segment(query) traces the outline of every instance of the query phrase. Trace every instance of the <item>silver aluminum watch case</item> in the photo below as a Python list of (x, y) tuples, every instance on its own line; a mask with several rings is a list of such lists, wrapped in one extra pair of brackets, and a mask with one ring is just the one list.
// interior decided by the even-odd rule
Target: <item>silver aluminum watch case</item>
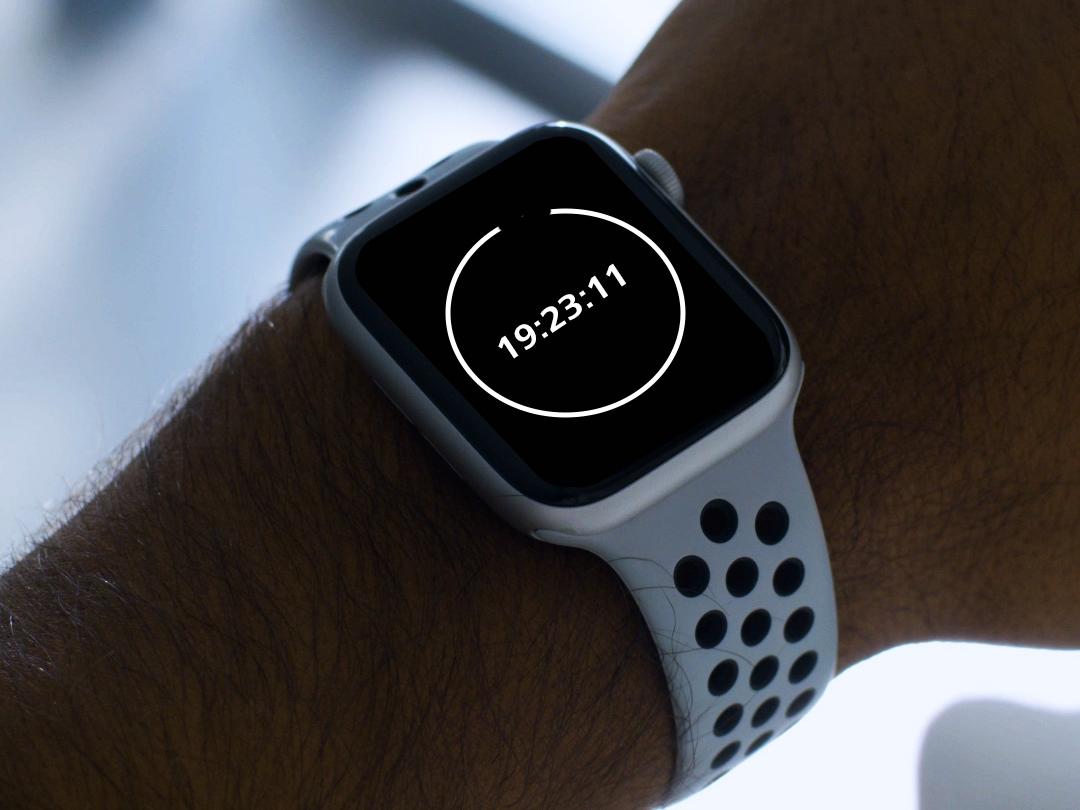
[[(795, 339), (783, 318), (779, 319), (787, 336), (788, 354), (785, 371), (773, 387), (753, 405), (623, 489), (597, 501), (579, 506), (553, 506), (528, 498), (512, 487), (474, 448), (410, 378), (350, 310), (342, 292), (339, 280), (341, 269), (337, 260), (344, 246), (380, 216), (393, 208), (401, 200), (392, 192), (369, 203), (358, 215), (340, 220), (314, 236), (302, 247), (292, 281), (324, 270), (323, 295), (332, 324), (383, 391), (428, 440), (450, 466), (506, 520), (522, 532), (538, 537), (542, 530), (582, 541), (565, 543), (589, 548), (588, 538), (622, 524), (694, 478), (781, 419), (789, 417), (801, 384), (803, 365)], [(465, 147), (418, 176), (431, 186), (481, 155), (494, 141)], [(576, 123), (559, 122), (546, 125), (582, 130), (603, 141), (662, 193), (668, 193), (621, 146), (597, 131)]]

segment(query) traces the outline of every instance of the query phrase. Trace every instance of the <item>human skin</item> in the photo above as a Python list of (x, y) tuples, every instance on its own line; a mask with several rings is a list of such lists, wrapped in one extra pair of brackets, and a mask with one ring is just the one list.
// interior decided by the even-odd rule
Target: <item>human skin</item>
[[(381, 396), (327, 325), (314, 283), (256, 315), (191, 388), (130, 446), (98, 491), (0, 580), (0, 805), (27, 807), (651, 807), (662, 801), (675, 762), (671, 708), (652, 642), (625, 589), (601, 562), (584, 552), (537, 543), (517, 535), (492, 515)], [(1080, 519), (1080, 10), (1069, 2), (710, 2), (690, 0), (677, 9), (591, 122), (631, 149), (652, 145), (670, 158), (686, 186), (688, 210), (783, 311), (800, 342), (808, 369), (795, 428), (826, 529), (836, 580), (842, 668), (899, 643), (943, 637), (1066, 647), (1080, 644)]]
[(594, 120), (632, 148), (647, 142), (667, 154), (685, 181), (688, 209), (763, 289), (788, 320), (800, 341), (808, 372), (796, 416), (797, 435), (823, 519), (837, 582), (842, 667), (903, 641), (948, 638), (1073, 647), (1080, 641), (1080, 551), (1080, 133), (1080, 6), (1073, 2), (1003, 3), (691, 2), (677, 9), (657, 38), (680, 46), (648, 49)]

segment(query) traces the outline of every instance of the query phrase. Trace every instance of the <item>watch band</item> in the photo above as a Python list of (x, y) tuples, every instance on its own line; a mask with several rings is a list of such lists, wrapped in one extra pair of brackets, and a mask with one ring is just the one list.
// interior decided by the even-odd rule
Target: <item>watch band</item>
[(790, 407), (784, 417), (705, 473), (623, 525), (599, 535), (579, 539), (552, 532), (538, 533), (541, 538), (568, 544), (578, 543), (597, 552), (616, 570), (633, 595), (654, 637), (669, 685), (676, 719), (677, 769), (668, 802), (698, 791), (786, 730), (815, 702), (834, 673), (837, 647), (836, 609), (826, 544), (812, 493), (796, 446)]

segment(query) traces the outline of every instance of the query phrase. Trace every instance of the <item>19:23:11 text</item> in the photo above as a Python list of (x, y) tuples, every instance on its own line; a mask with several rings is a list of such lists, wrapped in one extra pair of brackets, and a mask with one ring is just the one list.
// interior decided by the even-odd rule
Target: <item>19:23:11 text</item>
[[(568, 293), (558, 298), (558, 303), (562, 305), (566, 313), (566, 320), (560, 320), (561, 313), (555, 305), (545, 307), (540, 313), (541, 318), (550, 317), (550, 323), (547, 330), (541, 332), (540, 338), (545, 339), (581, 315), (586, 309), (594, 306), (593, 301), (587, 301), (585, 307), (580, 304), (573, 293)], [(514, 329), (513, 336), (521, 346), (523, 352), (535, 347), (538, 338), (534, 327), (523, 322)], [(601, 300), (608, 298), (608, 293), (599, 279), (595, 275), (590, 278), (586, 288), (595, 290), (599, 295)], [(499, 340), (498, 347), (507, 350), (512, 358), (519, 358), (519, 353), (508, 337), (504, 335)], [(620, 287), (626, 286), (626, 281), (613, 263), (607, 268), (606, 276), (614, 278)], [(579, 294), (584, 301), (586, 290), (581, 290)], [(533, 325), (540, 327), (542, 322), (538, 319)]]

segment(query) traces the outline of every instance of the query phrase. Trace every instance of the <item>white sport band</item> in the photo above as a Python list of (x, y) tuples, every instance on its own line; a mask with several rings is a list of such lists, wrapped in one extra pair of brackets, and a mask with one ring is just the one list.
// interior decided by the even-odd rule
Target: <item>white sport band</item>
[[(788, 729), (821, 694), (834, 673), (837, 647), (836, 610), (828, 555), (815, 503), (796, 447), (789, 408), (787, 415), (696, 479), (626, 523), (602, 535), (572, 539), (601, 554), (620, 575), (642, 611), (658, 649), (671, 692), (676, 721), (678, 761), (669, 803), (699, 790)], [(570, 538), (542, 532), (543, 539), (570, 544)]]

